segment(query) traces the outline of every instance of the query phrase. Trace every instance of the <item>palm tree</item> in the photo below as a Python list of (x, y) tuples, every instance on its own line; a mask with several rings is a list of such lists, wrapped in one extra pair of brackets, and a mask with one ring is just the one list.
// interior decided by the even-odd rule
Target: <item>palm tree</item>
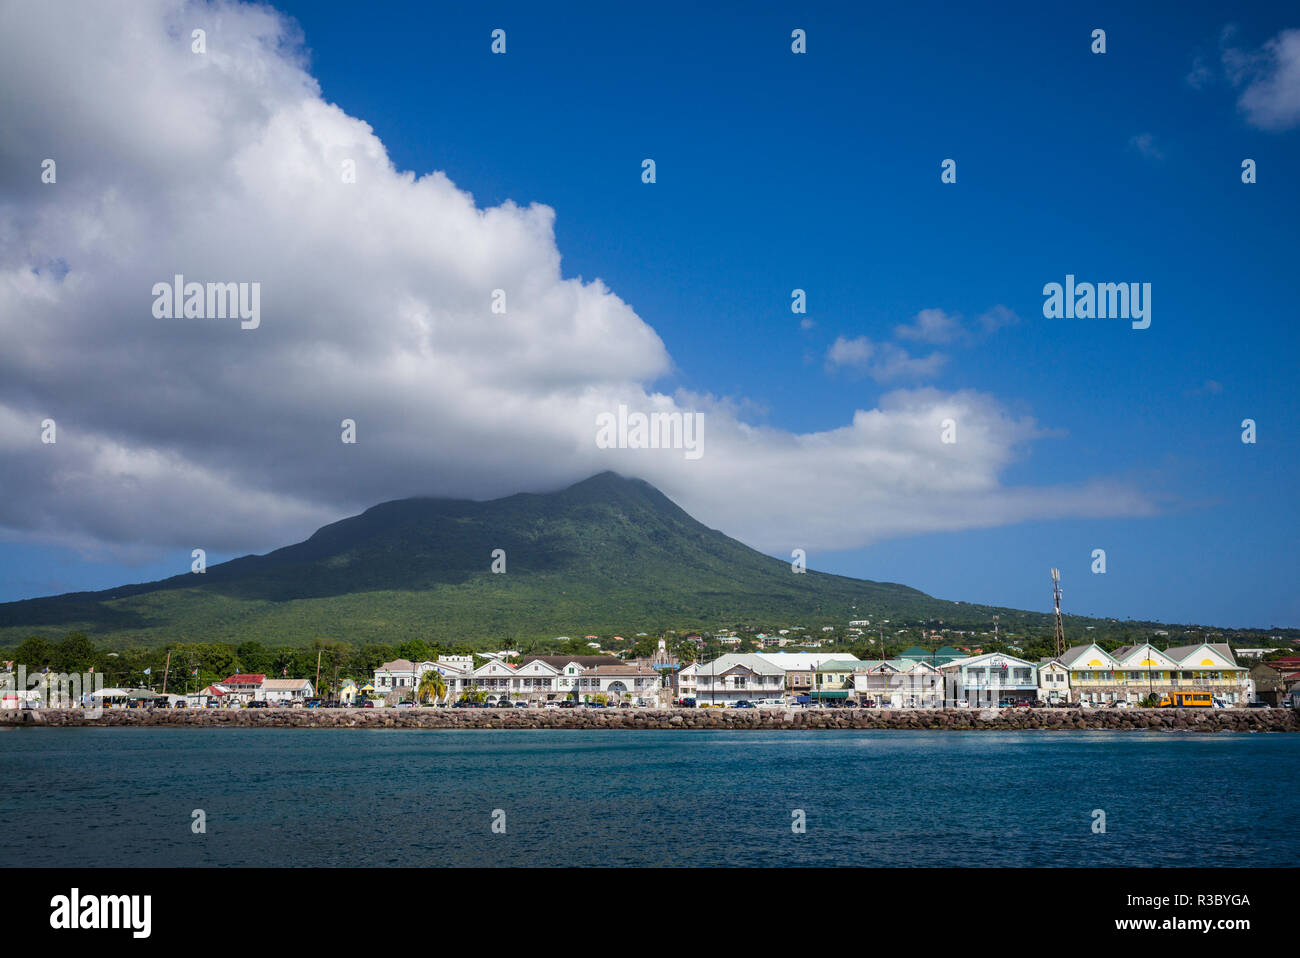
[(431, 669), (421, 676), (416, 694), (417, 701), (423, 702), (430, 699), (435, 702), (445, 696), (447, 691), (445, 680), (439, 671)]

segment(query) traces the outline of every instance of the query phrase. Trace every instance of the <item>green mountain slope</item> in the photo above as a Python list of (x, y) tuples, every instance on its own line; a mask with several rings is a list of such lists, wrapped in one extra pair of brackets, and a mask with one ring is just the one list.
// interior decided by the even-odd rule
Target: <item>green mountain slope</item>
[[(603, 473), (554, 494), (519, 494), (490, 502), (425, 498), (389, 502), (322, 528), (301, 544), (212, 566), (203, 575), (185, 574), (161, 581), (112, 589), (0, 604), (0, 646), (36, 633), (52, 635), (79, 628), (101, 641), (128, 640), (148, 645), (176, 640), (305, 644), (318, 636), (357, 642), (399, 642), (408, 639), (476, 643), (590, 633), (754, 624), (843, 625), (848, 619), (939, 620), (952, 627), (987, 627), (995, 611), (1008, 624), (1051, 629), (1047, 615), (937, 600), (903, 585), (865, 581), (814, 572), (794, 575), (788, 563), (770, 558), (702, 525), (646, 482)], [(491, 574), (492, 552), (506, 551), (507, 572)]]

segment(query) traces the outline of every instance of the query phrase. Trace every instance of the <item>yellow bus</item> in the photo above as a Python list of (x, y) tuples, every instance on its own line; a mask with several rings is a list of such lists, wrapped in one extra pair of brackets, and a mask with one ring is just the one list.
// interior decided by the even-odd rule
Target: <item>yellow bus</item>
[(1212, 694), (1205, 692), (1175, 692), (1170, 694), (1161, 696), (1158, 702), (1158, 707), (1198, 707), (1213, 708)]

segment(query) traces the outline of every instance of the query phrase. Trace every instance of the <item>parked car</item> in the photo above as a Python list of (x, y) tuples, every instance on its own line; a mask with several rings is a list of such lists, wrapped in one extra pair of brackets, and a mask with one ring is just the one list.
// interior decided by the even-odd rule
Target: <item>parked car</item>
[(267, 708), (269, 707), (267, 702), (254, 700), (249, 702), (244, 706), (247, 708)]
[(397, 702), (394, 707), (400, 709), (409, 709), (413, 707), (411, 702), (404, 702)]
[(364, 709), (373, 709), (377, 707), (375, 701), (367, 699), (362, 703), (360, 707)]
[(754, 704), (748, 700), (739, 700), (733, 704), (733, 708), (744, 709), (750, 709), (755, 708)]
[(509, 708), (513, 707), (513, 703), (507, 699), (500, 699), (495, 703), (495, 707), (500, 708)]
[(1247, 708), (1269, 708), (1271, 707), (1268, 702), (1254, 701), (1247, 704)]
[(566, 709), (570, 709), (578, 707), (578, 703), (572, 700), (565, 700), (560, 702), (558, 706), (560, 708)]
[(687, 697), (680, 700), (680, 706), (686, 708), (696, 708), (696, 699), (693, 697)]
[(520, 701), (514, 703), (514, 707), (519, 708), (526, 708), (530, 707), (529, 703)]

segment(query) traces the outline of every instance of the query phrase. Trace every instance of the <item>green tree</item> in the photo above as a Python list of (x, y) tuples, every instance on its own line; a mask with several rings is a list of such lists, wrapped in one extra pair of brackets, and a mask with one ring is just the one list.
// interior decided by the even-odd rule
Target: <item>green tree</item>
[(55, 655), (55, 646), (40, 636), (33, 635), (19, 644), (13, 653), (13, 660), (16, 666), (25, 666), (29, 673), (38, 672), (42, 668), (50, 664)]
[(435, 702), (445, 696), (447, 691), (445, 680), (441, 674), (435, 670), (431, 669), (422, 674), (416, 693), (417, 701), (424, 702), (431, 700)]
[(51, 669), (56, 672), (70, 673), (87, 671), (90, 667), (100, 665), (101, 657), (93, 643), (84, 633), (74, 632), (69, 634), (55, 647), (50, 663)]
[(657, 640), (647, 636), (639, 639), (632, 645), (632, 652), (635, 657), (640, 658), (650, 658), (656, 653), (658, 645)]

